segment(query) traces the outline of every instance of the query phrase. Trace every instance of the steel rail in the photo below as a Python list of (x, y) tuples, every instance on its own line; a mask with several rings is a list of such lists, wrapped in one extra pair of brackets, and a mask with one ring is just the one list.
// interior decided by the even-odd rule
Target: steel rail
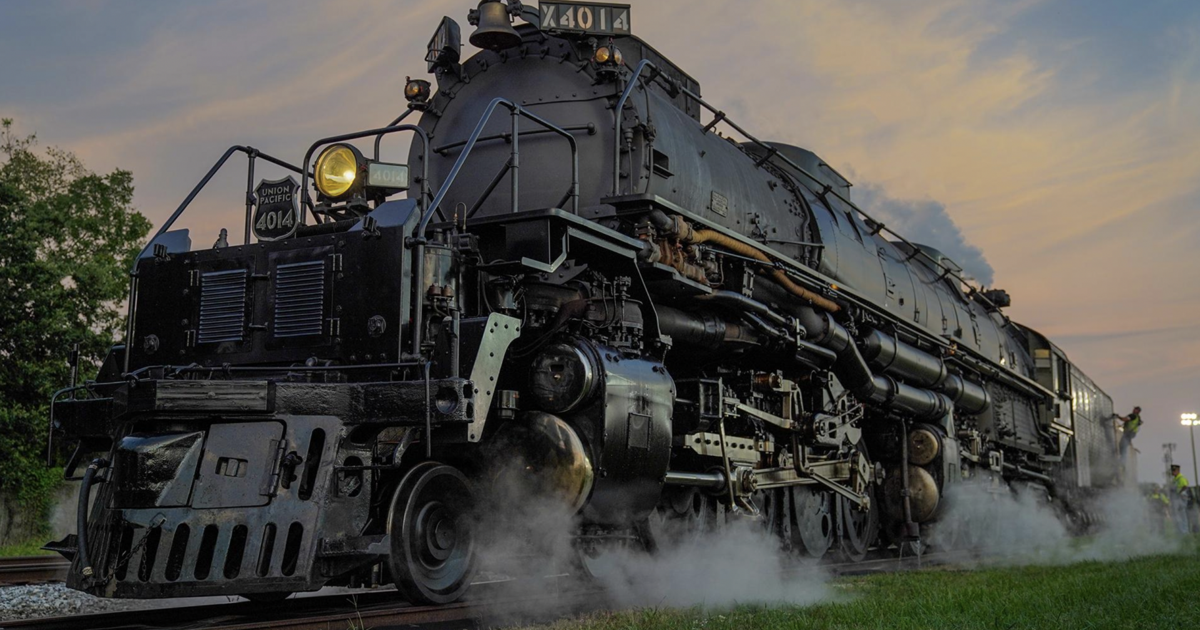
[(0, 630), (19, 628), (42, 630), (101, 630), (132, 627), (169, 629), (202, 627), (212, 630), (247, 630), (255, 628), (271, 628), (277, 630), (326, 630), (330, 628), (399, 626), (414, 627), (493, 618), (538, 617), (538, 621), (548, 621), (563, 615), (604, 605), (601, 591), (594, 588), (555, 588), (551, 585), (535, 588), (540, 594), (530, 597), (511, 597), (500, 583), (475, 584), (476, 591), (485, 590), (486, 596), (438, 606), (414, 605), (399, 601), (399, 594), (389, 588), (361, 593), (299, 597), (273, 603), (238, 602), (167, 608), (156, 608), (0, 622)]
[(0, 585), (38, 584), (62, 581), (66, 578), (71, 562), (57, 555), (25, 556), (0, 558)]

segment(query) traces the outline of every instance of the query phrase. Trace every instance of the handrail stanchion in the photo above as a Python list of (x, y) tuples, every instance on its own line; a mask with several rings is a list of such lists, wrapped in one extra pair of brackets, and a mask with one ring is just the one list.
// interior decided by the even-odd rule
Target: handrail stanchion
[(252, 214), (255, 203), (254, 190), (255, 161), (257, 156), (257, 152), (250, 152), (248, 156), (247, 183), (246, 194), (246, 209), (244, 239), (244, 245), (249, 245), (251, 236), (252, 226)]
[(510, 172), (512, 213), (517, 213), (519, 208), (519, 124), (520, 116), (519, 112), (515, 107), (510, 110), (511, 115), (512, 133), (510, 159)]

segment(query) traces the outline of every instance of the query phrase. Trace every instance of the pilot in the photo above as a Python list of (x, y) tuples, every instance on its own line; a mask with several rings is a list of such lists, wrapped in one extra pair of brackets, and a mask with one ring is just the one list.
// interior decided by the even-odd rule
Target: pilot
[(1136, 405), (1128, 416), (1117, 416), (1123, 422), (1123, 434), (1120, 443), (1120, 459), (1123, 468), (1126, 460), (1126, 453), (1143, 422), (1140, 417), (1141, 407)]

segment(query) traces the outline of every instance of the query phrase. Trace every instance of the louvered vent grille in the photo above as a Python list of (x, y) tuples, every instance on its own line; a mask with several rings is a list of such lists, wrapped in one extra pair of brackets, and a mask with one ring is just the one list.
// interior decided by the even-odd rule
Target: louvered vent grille
[(199, 326), (197, 339), (199, 343), (240, 342), (244, 339), (246, 311), (246, 285), (247, 273), (245, 269), (202, 273), (201, 279), (201, 293)]
[(325, 304), (325, 260), (278, 265), (275, 286), (274, 317), (274, 337), (280, 338), (306, 336), (322, 334), (323, 328)]

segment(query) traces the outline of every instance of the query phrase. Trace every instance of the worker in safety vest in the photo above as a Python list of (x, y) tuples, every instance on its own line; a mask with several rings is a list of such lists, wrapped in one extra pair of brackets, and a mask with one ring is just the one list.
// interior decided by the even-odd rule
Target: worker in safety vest
[(1136, 405), (1128, 416), (1117, 416), (1123, 422), (1122, 437), (1120, 443), (1119, 453), (1122, 466), (1124, 466), (1127, 451), (1143, 422), (1140, 417), (1141, 407)]
[(1170, 501), (1168, 496), (1164, 489), (1161, 485), (1155, 485), (1152, 489), (1148, 497), (1149, 503), (1149, 510), (1152, 521), (1160, 533), (1166, 531), (1170, 520)]
[(1190, 529), (1188, 515), (1188, 480), (1182, 475), (1180, 465), (1172, 465), (1170, 469), (1170, 498), (1172, 517), (1179, 532), (1183, 534), (1189, 533)]

